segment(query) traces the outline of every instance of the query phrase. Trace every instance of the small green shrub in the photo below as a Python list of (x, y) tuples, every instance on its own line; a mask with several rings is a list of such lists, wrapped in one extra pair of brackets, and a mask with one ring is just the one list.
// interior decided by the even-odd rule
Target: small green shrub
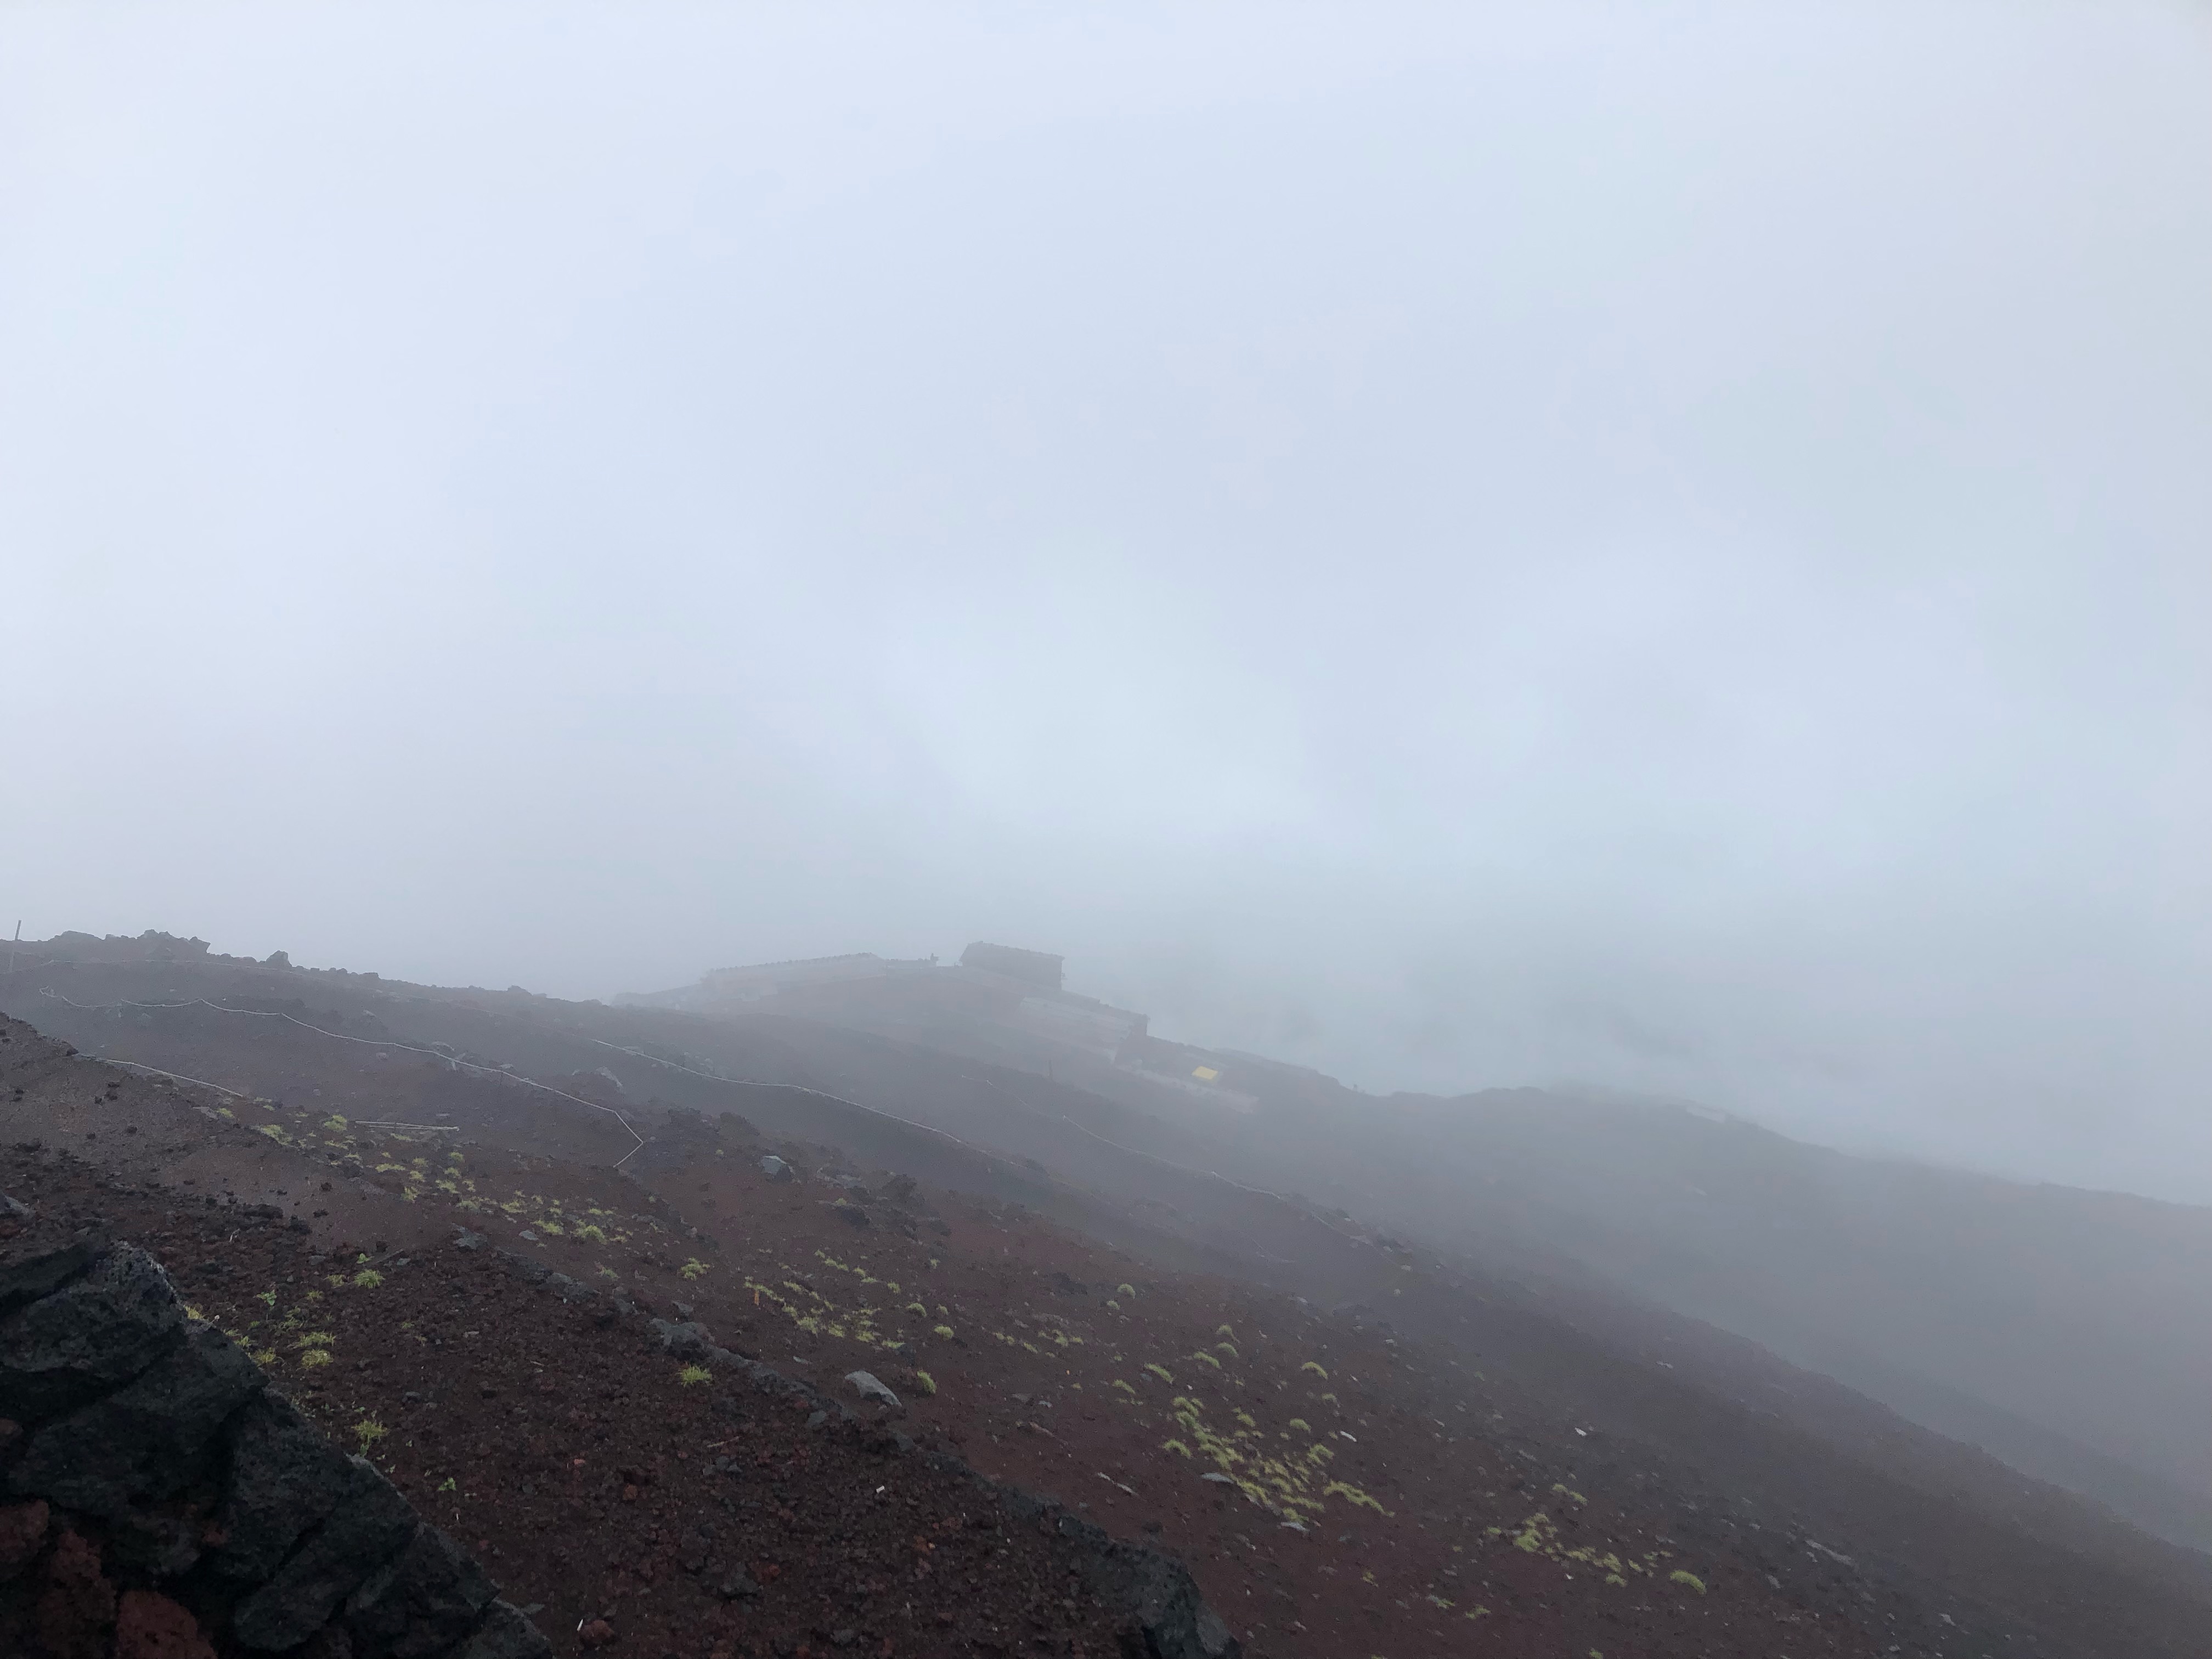
[(384, 1281), (383, 1276), (374, 1268), (363, 1268), (354, 1275), (351, 1282), (356, 1288), (373, 1289), (380, 1287)]
[(678, 1373), (678, 1379), (680, 1385), (686, 1387), (696, 1386), (711, 1382), (712, 1373), (708, 1368), (695, 1364), (684, 1365)]
[(927, 1371), (917, 1370), (915, 1374), (916, 1386), (924, 1395), (933, 1396), (939, 1391), (932, 1376)]
[(360, 1444), (362, 1453), (365, 1455), (375, 1445), (387, 1436), (389, 1431), (380, 1421), (374, 1418), (365, 1416), (351, 1428)]
[(1707, 1595), (1707, 1587), (1699, 1577), (1683, 1570), (1677, 1569), (1669, 1573), (1669, 1581), (1693, 1590), (1700, 1595)]

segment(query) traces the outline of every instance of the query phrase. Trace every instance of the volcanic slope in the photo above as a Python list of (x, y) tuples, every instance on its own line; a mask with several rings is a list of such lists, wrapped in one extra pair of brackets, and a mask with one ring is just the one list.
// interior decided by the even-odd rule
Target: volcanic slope
[[(93, 1231), (167, 1256), (195, 1316), (222, 1328), (335, 1440), (374, 1462), (426, 1516), (459, 1534), (563, 1652), (803, 1656), (837, 1649), (870, 1654), (1114, 1653), (1133, 1638), (1183, 1659), (1231, 1659), (1225, 1629), (1199, 1614), (1188, 1578), (1153, 1553), (1116, 1548), (1092, 1529), (981, 1480), (963, 1465), (760, 1367), (678, 1362), (623, 1297), (563, 1286), (541, 1266), (501, 1255), (473, 1233), (426, 1249), (334, 1255), (271, 1212), (129, 1182), (51, 1148), (24, 1146), (0, 1154), (0, 1187), (21, 1209), (0, 1221), (0, 1242), (19, 1231), (23, 1211), (52, 1233)], [(201, 1632), (226, 1659), (247, 1659), (228, 1630)], [(1207, 1622), (1221, 1638), (1209, 1645), (1189, 1639)], [(118, 1659), (156, 1659), (143, 1644)]]
[[(850, 1467), (855, 1447), (809, 1431), (805, 1401), (760, 1409), (605, 1319), (613, 1292), (837, 1391), (848, 1371), (871, 1368), (901, 1394), (900, 1426), (1104, 1527), (1188, 1556), (1209, 1597), (1257, 1652), (1769, 1652), (1778, 1635), (1805, 1654), (1869, 1650), (1844, 1621), (1790, 1603), (1740, 1553), (1670, 1537), (1656, 1510), (1542, 1480), (1542, 1459), (1498, 1431), (1482, 1377), (1427, 1382), (1419, 1360), (1221, 1281), (1167, 1279), (1019, 1212), (983, 1211), (894, 1175), (871, 1189), (835, 1168), (835, 1153), (786, 1142), (773, 1176), (740, 1127), (677, 1119), (682, 1166), (720, 1228), (696, 1229), (630, 1179), (563, 1161), (404, 1135), (317, 1139), (341, 1163), (364, 1152), (410, 1183), (354, 1212), (379, 1237), (333, 1238), (330, 1215), (296, 1229), (273, 1204), (226, 1202), (42, 1146), (0, 1158), (8, 1190), (163, 1254), (197, 1310), (240, 1340), (332, 1434), (356, 1443), (412, 1498), (474, 1547), (548, 1628), (621, 1635), (641, 1650), (793, 1650), (812, 1636), (925, 1651), (988, 1651), (1012, 1643), (1071, 1652), (1103, 1634), (1066, 1589), (1067, 1568), (972, 1535), (975, 1504), (955, 1480)], [(79, 1058), (52, 1057), (112, 1145), (176, 1152), (194, 1104)], [(214, 1116), (196, 1156), (317, 1191), (307, 1116), (258, 1108), (251, 1130)], [(494, 1250), (436, 1243), (432, 1192), (445, 1212), (608, 1298), (594, 1310), (534, 1291)], [(14, 1025), (9, 1048), (42, 1046)]]
[[(1558, 1091), (1493, 1089), (1457, 1097), (1365, 1094), (1304, 1067), (1165, 1041), (1080, 996), (1057, 1003), (1073, 1027), (1042, 1024), (1024, 981), (968, 967), (915, 965), (883, 977), (793, 979), (764, 996), (766, 975), (714, 975), (682, 991), (617, 1000), (626, 1008), (691, 1011), (662, 1027), (671, 1039), (762, 1078), (804, 1073), (818, 1086), (952, 1129), (1008, 1106), (1026, 1108), (1032, 1141), (1076, 1123), (1121, 1146), (1276, 1190), (1304, 1192), (1378, 1224), (1457, 1248), (1495, 1273), (1568, 1268), (1624, 1294), (1720, 1327), (1879, 1400), (1930, 1430), (1983, 1447), (2014, 1467), (2110, 1505), (2142, 1528), (2201, 1552), (2212, 1547), (2212, 1209), (1843, 1153), (1692, 1106)], [(1085, 1148), (1027, 1148), (1055, 1169), (1077, 1169)], [(1796, 1419), (1817, 1436), (1831, 1419), (1818, 1408)]]
[[(2200, 1653), (2208, 1613), (2188, 1575), (2202, 1564), (2013, 1477), (2022, 1513), (2049, 1505), (2142, 1560), (2134, 1575), (1928, 1492), (1957, 1470), (1962, 1487), (1994, 1479), (1980, 1461), (1856, 1403), (1886, 1441), (1846, 1465), (1756, 1402), (1772, 1378), (1818, 1392), (1812, 1380), (1679, 1322), (1625, 1315), (1593, 1334), (1587, 1305), (1481, 1278), (1270, 1196), (1159, 1179), (1172, 1202), (1133, 1203), (800, 1087), (748, 1088), (611, 1011), (510, 994), (437, 994), (344, 975), (167, 963), (46, 969), (77, 1041), (240, 1091), (220, 1096), (62, 1066), (12, 1107), (19, 1127), (142, 1179), (191, 1180), (297, 1213), (322, 1246), (435, 1245), (456, 1218), (577, 1278), (693, 1310), (720, 1340), (830, 1385), (862, 1366), (900, 1391), (909, 1432), (933, 1431), (983, 1470), (1048, 1492), (1127, 1536), (1156, 1522), (1243, 1638), (1261, 1652), (1973, 1652)], [(643, 1060), (668, 1091), (708, 1115), (636, 1100)], [(712, 1111), (718, 1101), (763, 1122), (763, 1141)], [(219, 1007), (128, 1006), (203, 990)], [(779, 1150), (799, 1178), (770, 1182), (757, 1164)], [(141, 1109), (138, 1137), (117, 1122), (119, 1102)], [(498, 1066), (526, 1060), (537, 1087)], [(923, 1176), (910, 1192), (884, 1169)]]

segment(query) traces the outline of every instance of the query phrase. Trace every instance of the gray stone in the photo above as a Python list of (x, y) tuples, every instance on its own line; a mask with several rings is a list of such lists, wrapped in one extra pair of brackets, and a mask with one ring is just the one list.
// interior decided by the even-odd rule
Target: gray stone
[(1204, 1659), (1230, 1659), (1241, 1652), (1241, 1645), (1234, 1638), (1228, 1626), (1209, 1605), (1200, 1602), (1192, 1620), (1188, 1646), (1194, 1646)]
[(900, 1406), (897, 1395), (872, 1373), (866, 1370), (856, 1370), (848, 1374), (843, 1380), (862, 1397), (893, 1407)]
[(649, 1328), (664, 1349), (678, 1358), (696, 1359), (705, 1357), (714, 1347), (710, 1333), (702, 1326), (696, 1322), (674, 1323), (657, 1318), (651, 1321)]
[(502, 1600), (493, 1601), (476, 1632), (448, 1653), (445, 1659), (550, 1659), (551, 1644), (516, 1607)]
[(264, 1384), (263, 1376), (238, 1344), (208, 1325), (195, 1325), (183, 1342), (118, 1391), (52, 1423), (32, 1438), (21, 1462), (9, 1472), (9, 1486), (18, 1493), (46, 1498), (68, 1508), (106, 1517), (117, 1517), (136, 1504), (170, 1496), (194, 1477), (222, 1424)]
[(793, 1179), (791, 1166), (779, 1157), (771, 1154), (762, 1157), (759, 1165), (763, 1174), (773, 1182), (785, 1182)]
[(468, 1635), (495, 1595), (495, 1585), (448, 1535), (425, 1524), (398, 1557), (368, 1577), (347, 1601), (343, 1620), (358, 1659), (428, 1659)]
[(355, 1477), (349, 1459), (288, 1401), (267, 1395), (248, 1405), (231, 1437), (231, 1462), (224, 1485), (220, 1523), (226, 1541), (207, 1552), (211, 1565), (225, 1576), (243, 1581), (264, 1578), (275, 1571), (307, 1530), (319, 1522), (351, 1491)]
[(135, 1376), (180, 1340), (185, 1318), (167, 1278), (152, 1257), (128, 1245), (112, 1248), (74, 1281), (0, 1321), (0, 1414), (28, 1423), (84, 1404)]
[(247, 1647), (272, 1651), (294, 1647), (329, 1620), (343, 1600), (410, 1543), (419, 1523), (403, 1496), (364, 1459), (349, 1458), (349, 1490), (323, 1522), (266, 1583), (240, 1601), (232, 1619), (234, 1633)]

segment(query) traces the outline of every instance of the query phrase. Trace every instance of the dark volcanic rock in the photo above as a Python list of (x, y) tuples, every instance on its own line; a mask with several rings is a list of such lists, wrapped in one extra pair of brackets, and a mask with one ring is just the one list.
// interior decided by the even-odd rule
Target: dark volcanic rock
[(52, 1424), (34, 1436), (8, 1480), (12, 1491), (105, 1517), (118, 1516), (143, 1500), (161, 1498), (178, 1490), (197, 1473), (210, 1443), (226, 1419), (264, 1385), (262, 1376), (249, 1357), (231, 1340), (210, 1326), (199, 1325), (177, 1346), (123, 1389)]
[(0, 1258), (0, 1313), (10, 1312), (27, 1303), (46, 1296), (81, 1273), (94, 1260), (100, 1248), (97, 1239), (84, 1237), (58, 1244), (50, 1243), (12, 1249)]
[(199, 1559), (201, 1541), (206, 1532), (206, 1516), (185, 1497), (159, 1505), (135, 1510), (111, 1520), (108, 1541), (117, 1567), (135, 1580), (167, 1579), (190, 1571)]
[(181, 1338), (184, 1311), (161, 1267), (144, 1252), (126, 1245), (110, 1249), (76, 1280), (0, 1321), (0, 1414), (27, 1424), (85, 1403), (137, 1376)]
[(356, 1477), (348, 1457), (286, 1400), (265, 1395), (247, 1407), (235, 1429), (221, 1518), (225, 1541), (209, 1551), (210, 1563), (228, 1577), (252, 1580), (274, 1573), (304, 1532), (324, 1519), (350, 1491)]
[(478, 1630), (450, 1656), (450, 1659), (548, 1659), (553, 1651), (550, 1643), (516, 1607), (503, 1601), (494, 1601)]
[(343, 1620), (356, 1659), (428, 1659), (467, 1634), (495, 1595), (495, 1587), (480, 1568), (445, 1534), (425, 1524), (398, 1557), (368, 1577), (347, 1601)]
[(1182, 1564), (1156, 1552), (1115, 1540), (1097, 1526), (1062, 1512), (1054, 1522), (1056, 1530), (1081, 1547), (1086, 1558), (1080, 1570), (1085, 1589), (1105, 1601), (1130, 1610), (1132, 1645), (1149, 1659), (1236, 1659), (1243, 1649), (1225, 1624), (1203, 1599), (1196, 1583)]
[(710, 1332), (695, 1322), (675, 1323), (657, 1318), (651, 1321), (649, 1328), (656, 1339), (665, 1350), (680, 1358), (700, 1358), (708, 1356), (714, 1346)]
[(365, 1459), (349, 1458), (349, 1489), (322, 1524), (265, 1583), (240, 1601), (232, 1626), (240, 1640), (255, 1649), (278, 1650), (295, 1646), (331, 1619), (342, 1601), (408, 1543), (419, 1523), (405, 1499)]
[(0, 1502), (0, 1659), (210, 1659), (258, 1652), (302, 1659), (550, 1659), (550, 1647), (450, 1537), (422, 1523), (399, 1491), (366, 1460), (345, 1455), (288, 1400), (269, 1394), (264, 1376), (241, 1346), (211, 1325), (188, 1318), (165, 1272), (144, 1252), (90, 1237), (18, 1242), (33, 1218), (0, 1218), (13, 1231), (0, 1258), (0, 1462), (11, 1502)]

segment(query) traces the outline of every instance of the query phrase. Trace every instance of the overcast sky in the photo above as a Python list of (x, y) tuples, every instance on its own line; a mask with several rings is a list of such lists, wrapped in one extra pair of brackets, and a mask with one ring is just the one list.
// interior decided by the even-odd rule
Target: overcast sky
[(0, 908), (28, 935), (161, 928), (392, 975), (603, 996), (745, 961), (854, 950), (951, 956), (974, 937), (1066, 951), (1074, 987), (1150, 1010), (1164, 1033), (1305, 1060), (1376, 1091), (1575, 1080), (1705, 1100), (1817, 1140), (2212, 1201), (2212, 22), (2193, 5), (1013, 6), (441, 4), (11, 5), (0, 13)]

